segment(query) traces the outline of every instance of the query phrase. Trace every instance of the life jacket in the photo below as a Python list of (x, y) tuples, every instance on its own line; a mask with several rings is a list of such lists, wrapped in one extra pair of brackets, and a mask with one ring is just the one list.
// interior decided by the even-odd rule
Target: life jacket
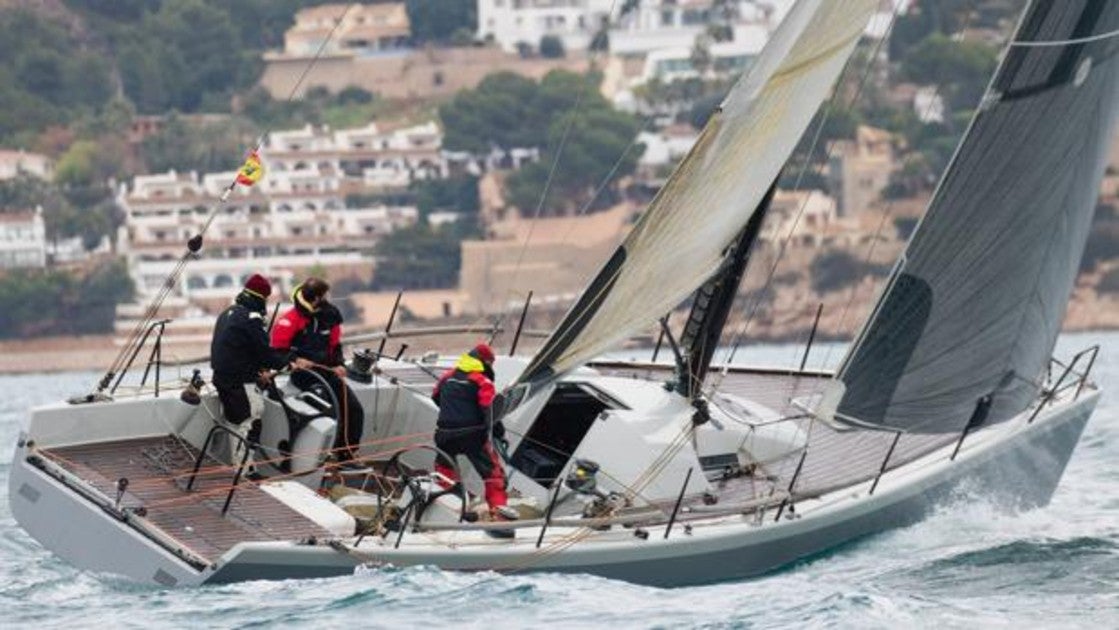
[(448, 370), (441, 376), (432, 393), (433, 400), (439, 405), (438, 428), (447, 429), (485, 428), (487, 424), (487, 413), (493, 401), (496, 392), (492, 381), (487, 375), (487, 366), (479, 359), (468, 352), (460, 356), (454, 368)]
[(271, 343), (274, 348), (291, 350), (296, 356), (308, 359), (322, 365), (332, 366), (341, 364), (341, 318), (337, 314), (337, 310), (331, 306), (330, 310), (324, 309), (312, 313), (298, 304), (282, 314), (273, 327)]

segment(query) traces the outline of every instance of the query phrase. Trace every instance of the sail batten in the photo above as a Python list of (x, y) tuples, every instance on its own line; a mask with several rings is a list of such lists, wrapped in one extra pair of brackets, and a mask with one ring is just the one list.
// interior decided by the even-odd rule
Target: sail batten
[(517, 382), (541, 384), (594, 358), (645, 327), (676, 306), (721, 268), (727, 249), (742, 232), (845, 65), (877, 4), (876, 0), (853, 0), (840, 3), (821, 0), (799, 0), (773, 35), (749, 73), (733, 87), (692, 148), (609, 261), (595, 277)]
[(963, 429), (979, 400), (991, 395), (991, 406), (985, 422), (994, 423), (1014, 417), (1035, 400), (1064, 315), (1090, 225), (1119, 108), (1119, 38), (1104, 36), (1119, 29), (1119, 3), (1045, 0), (1030, 3), (990, 87), (906, 249), (902, 263), (838, 373), (846, 388), (838, 409), (840, 416), (914, 432), (955, 432)]

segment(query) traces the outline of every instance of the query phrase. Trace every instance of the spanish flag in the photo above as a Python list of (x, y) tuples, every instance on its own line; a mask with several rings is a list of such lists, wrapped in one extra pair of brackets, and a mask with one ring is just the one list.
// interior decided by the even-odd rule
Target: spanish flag
[(256, 149), (247, 158), (239, 170), (236, 179), (236, 183), (246, 186), (252, 186), (262, 178), (264, 173), (264, 169)]

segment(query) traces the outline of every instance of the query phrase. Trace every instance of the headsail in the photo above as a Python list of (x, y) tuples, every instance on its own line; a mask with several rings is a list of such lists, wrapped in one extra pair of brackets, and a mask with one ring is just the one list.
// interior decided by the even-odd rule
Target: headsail
[(590, 360), (669, 311), (719, 269), (728, 247), (738, 238), (844, 66), (877, 4), (876, 0), (825, 1), (801, 0), (789, 11), (749, 74), (734, 86), (716, 114), (712, 116), (693, 149), (669, 179), (623, 243), (590, 284), (517, 382), (541, 384)]
[(846, 389), (837, 411), (841, 417), (918, 432), (961, 431), (983, 397), (992, 396), (986, 423), (1009, 419), (1024, 410), (1035, 397), (1059, 331), (1088, 232), (1119, 107), (1119, 3), (1090, 0), (1050, 0), (1030, 3), (988, 92), (940, 184), (887, 289), (839, 372)]

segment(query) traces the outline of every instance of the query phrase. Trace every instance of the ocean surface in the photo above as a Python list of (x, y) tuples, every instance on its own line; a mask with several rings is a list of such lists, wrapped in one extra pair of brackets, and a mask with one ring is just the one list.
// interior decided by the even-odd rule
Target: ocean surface
[[(28, 407), (89, 390), (98, 375), (86, 373), (0, 377), (0, 628), (168, 627), (539, 628), (819, 628), (1119, 628), (1119, 333), (1095, 333), (1063, 336), (1058, 357), (1098, 342), (1103, 346), (1093, 377), (1106, 391), (1050, 505), (1042, 510), (1008, 514), (976, 495), (944, 505), (923, 523), (866, 538), (759, 579), (690, 588), (660, 589), (580, 575), (449, 573), (433, 568), (363, 570), (352, 576), (330, 579), (266, 582), (171, 590), (137, 585), (76, 570), (47, 551), (16, 525), (8, 505), (9, 458)], [(740, 349), (738, 361), (786, 366), (799, 364), (801, 350), (792, 346), (766, 346)], [(843, 350), (832, 345), (815, 348), (809, 366), (838, 362)]]

